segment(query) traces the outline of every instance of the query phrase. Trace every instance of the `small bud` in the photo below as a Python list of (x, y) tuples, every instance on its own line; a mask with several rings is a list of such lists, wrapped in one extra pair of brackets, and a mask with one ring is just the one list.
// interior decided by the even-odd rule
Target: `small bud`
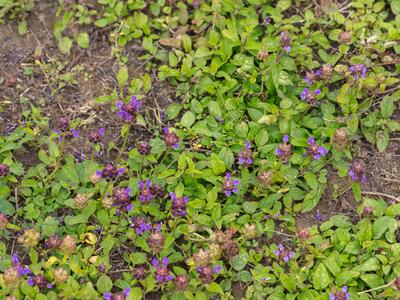
[(54, 280), (58, 283), (62, 283), (67, 281), (69, 276), (67, 271), (60, 267), (54, 271)]
[(332, 66), (328, 64), (324, 64), (321, 68), (320, 71), (321, 75), (320, 77), (325, 81), (330, 81), (332, 78), (333, 68)]
[(227, 259), (231, 259), (235, 257), (239, 254), (239, 246), (237, 242), (232, 240), (227, 240), (224, 244), (220, 245), (222, 246), (223, 254)]
[(174, 286), (176, 290), (183, 291), (187, 289), (189, 283), (189, 279), (187, 275), (177, 275), (174, 280)]
[(90, 176), (90, 180), (92, 184), (95, 184), (99, 182), (101, 178), (101, 176), (95, 172), (96, 173), (94, 173)]
[(243, 235), (248, 239), (254, 239), (257, 235), (258, 234), (256, 225), (254, 224), (245, 224), (243, 231)]
[(99, 272), (104, 273), (106, 270), (106, 266), (102, 263), (98, 265), (98, 268)]
[(14, 296), (8, 296), (7, 295), (6, 300), (19, 300)]
[(0, 213), (0, 230), (1, 230), (5, 229), (8, 223), (8, 219), (6, 215), (2, 213)]
[(344, 31), (342, 31), (339, 35), (338, 39), (340, 43), (345, 44), (350, 44), (352, 40), (352, 34), (348, 32)]
[(4, 270), (3, 278), (4, 282), (7, 287), (14, 287), (18, 285), (19, 281), (19, 277), (18, 268), (16, 267), (11, 267)]
[(263, 61), (264, 61), (269, 57), (269, 53), (265, 50), (260, 50), (257, 54), (257, 59)]
[(133, 270), (133, 275), (136, 280), (144, 280), (146, 278), (147, 274), (147, 272), (144, 266), (136, 266)]
[(374, 211), (374, 209), (370, 207), (366, 206), (363, 208), (362, 215), (366, 217), (371, 217), (373, 215)]
[(18, 242), (24, 246), (27, 247), (31, 247), (35, 246), (39, 243), (40, 233), (35, 229), (26, 229), (22, 235), (18, 237)]
[(204, 266), (209, 264), (210, 262), (210, 252), (206, 250), (202, 249), (200, 249), (195, 253), (193, 255), (193, 260), (197, 267), (198, 266)]
[(155, 198), (162, 199), (166, 196), (166, 193), (163, 187), (160, 185), (156, 183), (155, 183), (152, 188), (152, 193), (154, 194)]
[(400, 291), (400, 276), (399, 276), (395, 279), (394, 284), (396, 288), (396, 289)]
[(74, 199), (75, 206), (80, 209), (84, 209), (87, 205), (89, 198), (89, 196), (85, 194), (77, 194), (75, 198)]
[(107, 197), (107, 196), (102, 200), (102, 204), (104, 208), (108, 208), (108, 209), (112, 207), (113, 203), (113, 199), (111, 197)]
[(72, 254), (76, 249), (76, 238), (70, 235), (66, 235), (63, 239), (59, 247), (61, 251), (65, 254)]
[(61, 239), (60, 237), (56, 235), (53, 235), (49, 237), (47, 241), (47, 247), (50, 249), (57, 249), (61, 243)]
[(149, 235), (147, 242), (150, 248), (151, 248), (153, 252), (157, 252), (161, 250), (164, 246), (165, 242), (165, 237), (161, 234), (163, 233), (156, 231), (158, 232), (154, 232)]
[(347, 127), (337, 128), (334, 134), (333, 139), (332, 141), (334, 146), (338, 149), (342, 150), (346, 148), (349, 143), (349, 132), (347, 128), (345, 128)]
[(297, 236), (301, 241), (305, 241), (305, 240), (309, 239), (310, 235), (309, 230), (305, 228), (301, 229), (300, 228), (297, 232)]
[(57, 129), (61, 131), (62, 132), (64, 132), (68, 130), (69, 129), (70, 121), (67, 117), (61, 117), (63, 118), (59, 118), (57, 122)]
[(272, 171), (261, 171), (258, 176), (258, 180), (259, 184), (263, 187), (267, 187), (268, 186), (272, 183), (273, 173)]
[(145, 142), (142, 142), (138, 144), (137, 147), (138, 152), (142, 155), (146, 155), (150, 153), (151, 149), (151, 148), (149, 144)]
[(217, 243), (211, 243), (209, 246), (208, 251), (210, 255), (210, 258), (215, 261), (219, 259), (220, 259), (222, 253), (222, 249), (220, 245)]
[(0, 177), (5, 177), (9, 175), (9, 172), (10, 170), (8, 165), (2, 163), (1, 165), (0, 163)]

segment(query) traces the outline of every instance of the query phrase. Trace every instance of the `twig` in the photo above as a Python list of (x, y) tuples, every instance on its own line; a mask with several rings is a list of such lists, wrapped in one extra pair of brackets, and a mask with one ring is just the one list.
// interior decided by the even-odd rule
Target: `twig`
[(384, 285), (380, 286), (367, 290), (360, 292), (356, 293), (359, 295), (365, 293), (366, 293), (377, 290), (391, 286), (395, 281), (398, 278), (394, 278), (393, 280), (388, 283)]
[(400, 183), (400, 180), (387, 178), (386, 177), (382, 177), (380, 178), (386, 181)]
[(373, 192), (368, 192), (362, 191), (362, 194), (367, 195), (372, 195), (385, 197), (389, 199), (393, 200), (397, 202), (400, 202), (400, 199), (392, 195), (386, 194), (387, 193)]

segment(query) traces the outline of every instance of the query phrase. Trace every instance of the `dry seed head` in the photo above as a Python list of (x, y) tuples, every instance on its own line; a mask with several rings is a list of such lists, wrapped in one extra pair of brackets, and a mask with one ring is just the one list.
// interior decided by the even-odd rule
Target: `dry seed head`
[(60, 267), (54, 271), (54, 279), (57, 283), (61, 283), (66, 282), (69, 276), (67, 271)]
[(59, 247), (60, 247), (60, 250), (65, 254), (72, 254), (76, 249), (76, 238), (70, 235), (66, 235), (63, 239)]
[(35, 229), (26, 229), (22, 235), (18, 237), (18, 242), (24, 246), (27, 247), (32, 247), (37, 245), (39, 241), (40, 235), (40, 233)]

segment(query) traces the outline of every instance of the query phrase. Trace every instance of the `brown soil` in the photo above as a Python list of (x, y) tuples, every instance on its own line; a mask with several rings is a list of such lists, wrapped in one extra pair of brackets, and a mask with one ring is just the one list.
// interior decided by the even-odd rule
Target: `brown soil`
[[(122, 143), (119, 132), (121, 125), (115, 122), (116, 115), (112, 111), (112, 104), (101, 105), (94, 103), (97, 97), (111, 94), (114, 89), (118, 91), (118, 85), (116, 81), (116, 74), (119, 68), (118, 60), (112, 55), (112, 46), (108, 39), (109, 32), (92, 27), (87, 28), (90, 38), (90, 47), (86, 50), (74, 45), (69, 56), (62, 55), (58, 49), (53, 33), (56, 11), (55, 1), (50, 0), (38, 1), (33, 13), (28, 18), (28, 33), (24, 36), (18, 35), (17, 25), (15, 21), (0, 27), (0, 63), (3, 67), (0, 71), (0, 105), (4, 108), (0, 115), (0, 135), (12, 131), (18, 124), (27, 123), (22, 113), (25, 109), (29, 109), (32, 105), (41, 109), (43, 116), (49, 119), (49, 132), (54, 125), (57, 118), (66, 116), (71, 118), (81, 120), (79, 128), (81, 136), (73, 142), (69, 143), (67, 151), (74, 154), (83, 154), (87, 156), (91, 154), (91, 146), (86, 140), (87, 131), (106, 127), (106, 135), (103, 149), (107, 149), (107, 144), (112, 141), (119, 147)], [(149, 127), (162, 126), (159, 116), (166, 107), (174, 101), (174, 90), (165, 83), (159, 82), (154, 74), (152, 78), (153, 89), (143, 100), (143, 106), (142, 113)], [(143, 49), (136, 45), (127, 45), (122, 52), (128, 59), (128, 68), (130, 76), (130, 80), (144, 73), (145, 62), (140, 61), (137, 57), (143, 54)], [(137, 125), (131, 131), (127, 146), (133, 146), (137, 140), (147, 140), (151, 137), (150, 130), (145, 127)], [(26, 166), (33, 166), (38, 158), (24, 155), (23, 149), (21, 155), (17, 155)], [(104, 153), (99, 159), (104, 161), (113, 159), (113, 154)], [(63, 81), (63, 77), (72, 77), (70, 81)]]
[[(362, 184), (362, 192), (369, 193), (368, 192), (386, 194), (400, 199), (400, 142), (398, 138), (394, 136), (385, 152), (380, 153), (373, 144), (363, 141), (356, 142), (353, 146), (357, 155), (353, 156), (361, 160), (365, 163), (367, 172), (367, 179), (366, 183)], [(348, 216), (351, 221), (355, 222), (360, 218), (356, 211), (362, 202), (362, 200), (358, 202), (354, 197), (351, 187), (352, 181), (347, 177), (340, 179), (334, 170), (329, 170), (328, 181), (328, 185), (324, 195), (315, 209), (309, 213), (297, 215), (296, 222), (298, 228), (306, 228), (327, 220), (334, 215), (340, 214)], [(383, 198), (389, 205), (396, 201), (388, 197), (369, 194), (364, 194), (363, 198)], [(316, 217), (318, 211), (321, 217), (321, 221), (318, 221)]]

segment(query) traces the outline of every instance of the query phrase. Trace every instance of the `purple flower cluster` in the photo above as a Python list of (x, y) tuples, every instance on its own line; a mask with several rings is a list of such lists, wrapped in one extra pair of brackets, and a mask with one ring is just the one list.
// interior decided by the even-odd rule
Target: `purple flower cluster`
[(57, 137), (60, 142), (63, 140), (63, 137), (68, 138), (77, 138), (79, 135), (80, 134), (78, 130), (74, 129), (70, 129), (70, 122), (68, 118), (64, 117), (58, 120), (57, 128), (53, 131), (59, 135)]
[(285, 248), (284, 247), (282, 244), (279, 244), (278, 247), (278, 249), (274, 251), (274, 254), (277, 255), (280, 260), (285, 262), (288, 263), (290, 259), (292, 259), (293, 258), (295, 253)]
[(288, 53), (292, 50), (291, 49), (292, 44), (291, 39), (288, 34), (287, 32), (281, 32), (280, 35), (280, 44), (283, 49)]
[(224, 191), (226, 196), (230, 196), (233, 193), (237, 194), (238, 192), (238, 190), (239, 180), (235, 179), (236, 180), (232, 179), (232, 178), (230, 173), (227, 173), (226, 176), (226, 180), (224, 181), (223, 188)]
[(349, 70), (352, 74), (355, 80), (357, 80), (361, 77), (362, 78), (366, 78), (366, 75), (367, 69), (364, 64), (359, 64), (357, 65), (356, 65), (349, 67)]
[(171, 212), (174, 217), (180, 216), (185, 217), (187, 213), (186, 209), (187, 209), (188, 198), (187, 196), (181, 197), (176, 197), (176, 194), (173, 192), (171, 192), (170, 195), (172, 201), (171, 208)]
[(49, 283), (45, 277), (41, 274), (37, 274), (39, 275), (35, 275), (27, 279), (27, 284), (31, 286), (36, 286), (40, 289), (42, 289), (46, 287), (50, 289), (53, 288), (53, 285)]
[(161, 265), (159, 262), (155, 257), (152, 261), (152, 265), (156, 268), (155, 278), (156, 277), (157, 282), (162, 283), (168, 282), (172, 280), (173, 278), (168, 269), (168, 258), (166, 257), (164, 257), (161, 262)]
[(300, 95), (300, 98), (304, 101), (311, 105), (314, 105), (316, 102), (316, 96), (320, 94), (321, 93), (320, 89), (316, 89), (313, 93), (310, 89), (307, 88), (304, 88)]
[(130, 288), (125, 288), (123, 292), (119, 292), (119, 293), (112, 294), (108, 292), (104, 293), (103, 295), (103, 299), (106, 300), (123, 300), (127, 298), (130, 292)]
[(245, 142), (245, 147), (239, 152), (238, 157), (238, 164), (243, 166), (246, 167), (247, 167), (253, 163), (253, 153), (251, 150), (251, 146), (249, 142)]
[(13, 267), (18, 269), (18, 275), (21, 276), (28, 275), (32, 273), (27, 265), (21, 265), (18, 255), (19, 254), (14, 253), (12, 256), (11, 260), (12, 264)]
[(348, 292), (348, 288), (347, 286), (343, 286), (341, 290), (334, 289), (332, 293), (329, 295), (330, 299), (331, 300), (349, 300), (350, 298), (350, 293)]
[(288, 135), (284, 135), (283, 139), (283, 143), (279, 144), (277, 148), (276, 147), (274, 152), (276, 156), (280, 159), (284, 161), (286, 161), (290, 158), (291, 154), (291, 145), (289, 142), (289, 137)]
[(304, 81), (308, 84), (311, 85), (317, 81), (321, 76), (321, 70), (317, 69), (319, 70), (311, 71), (307, 71), (306, 73), (306, 77), (304, 77)]
[(366, 182), (365, 165), (362, 161), (354, 161), (351, 166), (350, 170), (349, 170), (348, 174), (352, 179), (354, 181), (358, 181), (364, 183)]
[(95, 143), (99, 143), (104, 136), (105, 134), (105, 128), (100, 128), (96, 131), (93, 131), (89, 133), (88, 138), (90, 142)]
[(118, 169), (113, 165), (109, 163), (108, 164), (107, 163), (102, 171), (98, 170), (96, 171), (96, 175), (100, 177), (105, 179), (107, 181), (111, 181), (115, 180), (118, 176), (122, 175), (125, 171), (125, 169), (124, 168), (120, 168)]
[(115, 201), (114, 200), (113, 206), (115, 206), (118, 208), (115, 214), (119, 214), (122, 210), (123, 211), (129, 212), (133, 207), (132, 203), (130, 201), (130, 194), (131, 190), (129, 187), (125, 188), (116, 187), (113, 191), (113, 197)]
[(199, 278), (202, 283), (205, 284), (210, 284), (213, 280), (214, 274), (215, 274), (219, 273), (222, 269), (223, 268), (219, 265), (214, 268), (213, 268), (209, 266), (205, 266), (197, 267), (196, 269), (199, 274)]
[(119, 109), (117, 113), (118, 117), (123, 121), (127, 123), (132, 123), (132, 124), (136, 122), (136, 115), (141, 105), (141, 101), (137, 100), (136, 96), (133, 96), (130, 101), (130, 102), (126, 104), (119, 101), (116, 102), (116, 105)]
[(151, 224), (146, 222), (145, 218), (141, 217), (134, 217), (136, 218), (131, 218), (130, 227), (134, 228), (136, 232), (136, 234), (141, 235), (145, 232), (151, 230), (152, 227)]
[(320, 146), (317, 144), (315, 142), (314, 136), (311, 136), (308, 140), (308, 146), (306, 155), (309, 157), (313, 158), (315, 160), (319, 160), (319, 159), (327, 154), (328, 154), (328, 150), (321, 146)]
[(142, 181), (138, 181), (139, 188), (140, 192), (139, 197), (140, 201), (144, 204), (150, 202), (153, 198), (154, 197), (152, 192), (151, 181), (152, 180), (147, 179), (145, 183)]
[(150, 153), (151, 150), (151, 146), (146, 142), (140, 142), (137, 146), (137, 148), (138, 152), (142, 155), (146, 155)]
[(164, 127), (163, 130), (163, 137), (165, 144), (169, 147), (176, 149), (179, 147), (179, 138), (175, 132), (169, 131), (171, 130), (167, 127)]
[(331, 80), (333, 71), (332, 65), (326, 64), (320, 68), (316, 70), (307, 71), (304, 80), (307, 84), (311, 85), (321, 79), (327, 81)]
[(1, 163), (0, 166), (0, 177), (5, 177), (9, 175), (10, 170), (9, 166), (3, 163)]

